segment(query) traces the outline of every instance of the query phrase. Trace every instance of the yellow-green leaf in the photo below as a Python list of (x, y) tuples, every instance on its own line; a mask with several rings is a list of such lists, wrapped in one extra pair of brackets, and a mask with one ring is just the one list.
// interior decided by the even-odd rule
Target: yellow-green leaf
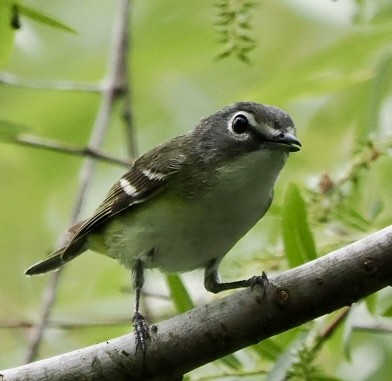
[(30, 7), (19, 5), (19, 10), (20, 14), (36, 21), (40, 23), (51, 27), (57, 29), (70, 33), (77, 34), (77, 31), (64, 23), (54, 18), (34, 9)]
[(170, 291), (170, 295), (176, 308), (179, 313), (182, 313), (194, 308), (194, 304), (179, 275), (175, 274), (167, 274), (166, 277), (167, 283)]
[(5, 120), (0, 120), (0, 141), (15, 141), (15, 140), (19, 134), (27, 131), (28, 127)]
[(14, 40), (15, 30), (11, 27), (12, 16), (11, 7), (6, 3), (0, 2), (0, 68), (4, 66), (7, 62), (11, 54)]
[(288, 189), (285, 197), (282, 220), (283, 237), (286, 256), (290, 267), (295, 267), (314, 259), (317, 258), (317, 253), (312, 234), (308, 224), (306, 207), (297, 185), (291, 184)]

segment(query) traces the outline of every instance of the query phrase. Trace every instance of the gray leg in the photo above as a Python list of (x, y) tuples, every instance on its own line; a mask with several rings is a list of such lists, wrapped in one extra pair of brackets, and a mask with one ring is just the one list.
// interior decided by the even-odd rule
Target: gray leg
[(231, 289), (251, 287), (252, 289), (256, 284), (260, 284), (264, 287), (268, 284), (268, 280), (267, 276), (264, 271), (261, 276), (254, 276), (250, 279), (230, 282), (221, 283), (219, 278), (218, 269), (220, 261), (216, 259), (214, 259), (207, 264), (205, 268), (204, 285), (207, 290), (213, 293), (218, 293), (222, 291)]
[(140, 312), (140, 296), (142, 287), (144, 283), (143, 262), (139, 258), (135, 262), (132, 272), (133, 279), (132, 280), (133, 286), (135, 290), (135, 298), (136, 300), (135, 305), (135, 309), (132, 321), (135, 333), (136, 341), (136, 349), (137, 351), (140, 345), (144, 355), (146, 347), (146, 340), (149, 338), (148, 325), (144, 317)]

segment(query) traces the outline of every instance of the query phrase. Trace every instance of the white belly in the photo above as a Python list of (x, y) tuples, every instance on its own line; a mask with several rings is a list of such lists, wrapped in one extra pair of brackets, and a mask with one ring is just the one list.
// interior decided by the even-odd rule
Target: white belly
[[(232, 166), (217, 169), (220, 179), (215, 186), (207, 189), (217, 196), (212, 198), (208, 193), (201, 197), (197, 195), (191, 199), (181, 199), (175, 196), (169, 198), (160, 196), (119, 215), (108, 224), (103, 239), (107, 250), (105, 254), (118, 259), (127, 267), (132, 267), (136, 257), (143, 259), (146, 268), (158, 267), (168, 272), (181, 272), (203, 267), (213, 258), (222, 258), (230, 249), (266, 212), (270, 204), (276, 179), (288, 155), (278, 151), (268, 152), (256, 152), (248, 155), (237, 164), (241, 169)], [(91, 244), (93, 251), (95, 245)]]

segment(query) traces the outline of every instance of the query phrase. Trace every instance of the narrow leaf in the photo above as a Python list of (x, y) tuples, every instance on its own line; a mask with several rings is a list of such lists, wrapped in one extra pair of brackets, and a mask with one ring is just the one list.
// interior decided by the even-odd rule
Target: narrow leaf
[(219, 54), (215, 57), (215, 60), (218, 61), (227, 57), (231, 55), (232, 53), (232, 51), (228, 49), (229, 50), (226, 50)]
[(238, 370), (242, 369), (243, 366), (239, 359), (233, 354), (228, 354), (230, 355), (225, 356), (220, 359), (219, 358), (219, 362), (225, 365), (231, 369)]
[(170, 295), (176, 308), (179, 313), (182, 313), (194, 308), (194, 304), (179, 275), (175, 274), (167, 274), (166, 277), (167, 283), (170, 291)]
[(261, 358), (267, 359), (272, 361), (276, 361), (283, 351), (283, 348), (279, 345), (272, 339), (268, 339), (264, 340), (260, 343), (256, 345), (252, 346), (252, 350), (256, 352), (260, 357)]
[(372, 294), (365, 298), (366, 307), (371, 314), (375, 315), (377, 311), (377, 307), (378, 295), (377, 293), (373, 294)]
[(27, 131), (28, 129), (29, 128), (23, 125), (13, 123), (6, 120), (0, 120), (0, 141), (12, 141), (16, 140), (19, 134)]
[(346, 324), (344, 324), (343, 339), (343, 350), (345, 355), (348, 360), (351, 360), (351, 354), (352, 350), (351, 349), (352, 343), (353, 323), (354, 318), (353, 317), (354, 314), (349, 313), (348, 317), (346, 319)]
[(236, 55), (239, 60), (249, 65), (251, 64), (251, 62), (249, 58), (246, 54), (246, 52), (244, 52), (243, 53), (242, 48)]
[(57, 29), (70, 33), (74, 34), (78, 34), (76, 30), (67, 25), (60, 21), (54, 18), (37, 11), (32, 8), (20, 5), (19, 6), (19, 13), (38, 22), (51, 27)]
[(364, 217), (356, 210), (352, 207), (343, 203), (339, 207), (339, 208), (333, 211), (333, 214), (343, 222), (349, 226), (356, 229), (364, 232), (368, 231), (368, 230), (371, 225), (369, 221)]
[(307, 219), (307, 213), (305, 203), (297, 186), (291, 184), (286, 193), (283, 210), (282, 223), (283, 236), (285, 251), (290, 267), (295, 267), (314, 259), (317, 258), (317, 254), (313, 236), (310, 230)]
[(15, 29), (11, 26), (12, 22), (12, 9), (4, 2), (0, 1), (0, 68), (4, 66), (8, 61), (12, 52), (13, 47), (14, 43)]
[(275, 365), (274, 366), (267, 375), (265, 379), (267, 381), (277, 381), (286, 380), (287, 373), (293, 365), (297, 359), (295, 355), (304, 344), (308, 338), (311, 332), (305, 331), (299, 331), (296, 338), (279, 356), (275, 361)]
[(11, 15), (10, 26), (14, 29), (16, 30), (20, 29), (21, 25), (19, 15), (19, 5), (14, 3), (11, 9)]
[(392, 305), (390, 305), (382, 312), (382, 316), (387, 317), (392, 317)]

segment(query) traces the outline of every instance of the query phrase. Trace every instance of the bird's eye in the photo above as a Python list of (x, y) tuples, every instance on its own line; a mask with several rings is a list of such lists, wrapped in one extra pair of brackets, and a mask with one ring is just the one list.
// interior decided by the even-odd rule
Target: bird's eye
[(237, 134), (241, 134), (246, 133), (250, 125), (248, 120), (244, 115), (240, 114), (238, 114), (234, 119), (232, 123), (232, 131)]

